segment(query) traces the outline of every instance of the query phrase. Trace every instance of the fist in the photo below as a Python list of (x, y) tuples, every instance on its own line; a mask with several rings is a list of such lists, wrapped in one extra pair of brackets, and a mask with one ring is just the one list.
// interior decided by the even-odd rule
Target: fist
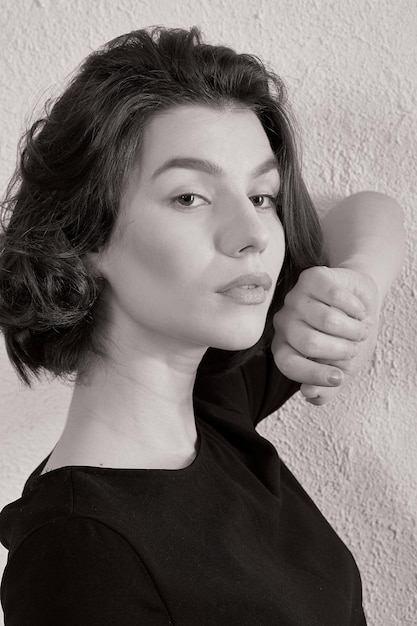
[(294, 288), (287, 295), (282, 308), (273, 318), (275, 334), (272, 344), (272, 351), (276, 365), (285, 376), (302, 384), (300, 390), (309, 402), (319, 405), (326, 403), (348, 384), (370, 359), (375, 348), (378, 328), (380, 303), (376, 284), (369, 275), (349, 269), (342, 268), (312, 267), (302, 272)]

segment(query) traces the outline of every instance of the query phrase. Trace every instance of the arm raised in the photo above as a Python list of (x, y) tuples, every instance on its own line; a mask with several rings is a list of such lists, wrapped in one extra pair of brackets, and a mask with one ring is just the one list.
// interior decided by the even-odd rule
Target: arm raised
[(368, 275), (375, 283), (378, 293), (380, 306), (392, 283), (400, 272), (404, 256), (405, 235), (403, 225), (403, 213), (399, 204), (393, 199), (383, 194), (375, 192), (360, 192), (345, 199), (328, 212), (322, 221), (322, 226), (326, 253), (330, 267), (350, 269)]
[(375, 348), (380, 312), (384, 298), (400, 270), (403, 260), (405, 240), (401, 207), (391, 197), (375, 192), (361, 192), (348, 197), (331, 209), (322, 222), (326, 254), (329, 267), (314, 267), (303, 272), (294, 288), (287, 295), (283, 308), (274, 317), (275, 336), (272, 349), (277, 366), (287, 377), (302, 383), (301, 392), (312, 404), (325, 404), (359, 372), (370, 358)]

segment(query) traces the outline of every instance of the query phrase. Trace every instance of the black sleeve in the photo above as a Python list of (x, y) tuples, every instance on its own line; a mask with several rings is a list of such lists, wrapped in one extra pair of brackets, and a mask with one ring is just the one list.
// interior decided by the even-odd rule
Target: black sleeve
[(135, 624), (144, 624), (152, 626), (166, 626), (173, 623), (157, 590), (147, 570), (136, 553), (122, 537), (101, 523), (86, 519), (63, 519), (48, 524), (31, 534), (20, 546), (12, 556), (6, 568), (2, 585), (2, 601), (5, 617), (5, 626), (77, 626), (131, 626)]
[[(252, 420), (255, 425), (282, 406), (300, 387), (300, 383), (289, 380), (276, 367), (271, 351), (269, 350), (253, 357), (243, 365), (231, 372), (219, 375), (210, 374), (208, 370), (203, 369), (198, 372), (194, 389), (194, 394), (198, 399), (215, 404), (229, 411), (250, 414)], [(210, 366), (214, 368), (213, 356), (210, 356)]]
[(268, 351), (252, 358), (240, 368), (243, 379), (245, 383), (249, 406), (255, 425), (282, 406), (300, 387), (300, 383), (294, 382), (283, 375), (276, 366), (271, 352), (268, 348)]

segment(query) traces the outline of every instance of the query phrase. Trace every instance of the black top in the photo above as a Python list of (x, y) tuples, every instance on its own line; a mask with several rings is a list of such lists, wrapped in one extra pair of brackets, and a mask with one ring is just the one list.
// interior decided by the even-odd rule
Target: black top
[(165, 626), (169, 624), (180, 626), (362, 626), (366, 624), (361, 605), (361, 582), (353, 557), (276, 453), (274, 446), (255, 431), (254, 424), (277, 408), (300, 387), (279, 374), (269, 355), (255, 358), (233, 374), (214, 379), (200, 373), (195, 386), (195, 409), (198, 438), (198, 455), (188, 468), (177, 470), (115, 469), (91, 467), (64, 467), (40, 476), (46, 461), (27, 479), (22, 498), (6, 507), (0, 515), (0, 539), (10, 552), (1, 587), (6, 626)]

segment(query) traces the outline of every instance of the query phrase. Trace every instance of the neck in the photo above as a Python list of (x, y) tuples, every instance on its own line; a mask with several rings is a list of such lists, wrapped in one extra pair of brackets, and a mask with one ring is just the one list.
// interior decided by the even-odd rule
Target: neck
[(126, 350), (103, 363), (96, 362), (90, 369), (82, 382), (76, 383), (65, 429), (55, 451), (69, 451), (77, 458), (70, 464), (103, 465), (113, 467), (175, 467), (186, 466), (195, 457), (195, 446), (197, 437), (192, 394), (197, 368), (205, 350), (200, 347), (187, 350), (158, 351), (154, 343), (151, 350), (134, 348)]

